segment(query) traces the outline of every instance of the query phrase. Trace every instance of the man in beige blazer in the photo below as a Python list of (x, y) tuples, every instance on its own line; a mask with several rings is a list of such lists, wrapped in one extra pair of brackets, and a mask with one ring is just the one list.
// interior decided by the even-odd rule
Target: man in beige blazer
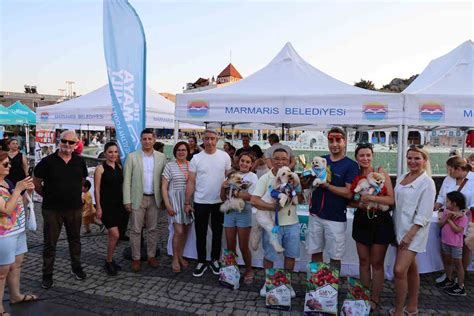
[(161, 192), (161, 175), (166, 162), (166, 158), (164, 154), (153, 150), (155, 138), (153, 129), (144, 129), (141, 133), (141, 149), (131, 153), (127, 157), (124, 169), (123, 196), (123, 202), (127, 211), (131, 213), (131, 223), (130, 240), (132, 256), (132, 271), (136, 272), (140, 272), (141, 236), (142, 229), (145, 223), (147, 231), (147, 245), (148, 265), (154, 268), (158, 267), (158, 260), (155, 258), (158, 234), (157, 228), (158, 214), (158, 208), (161, 204), (162, 199)]

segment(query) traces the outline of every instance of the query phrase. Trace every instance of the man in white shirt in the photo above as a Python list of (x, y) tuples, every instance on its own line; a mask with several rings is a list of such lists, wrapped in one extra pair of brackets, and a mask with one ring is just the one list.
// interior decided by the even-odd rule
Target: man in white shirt
[(147, 243), (148, 265), (154, 268), (158, 267), (158, 261), (155, 256), (158, 237), (157, 223), (158, 221), (158, 208), (162, 201), (161, 190), (161, 175), (166, 162), (166, 158), (164, 154), (153, 150), (155, 136), (152, 129), (144, 129), (141, 133), (141, 149), (131, 153), (127, 157), (124, 169), (123, 196), (123, 202), (127, 211), (131, 213), (131, 223), (130, 240), (132, 256), (132, 271), (136, 272), (140, 272), (141, 242), (141, 235), (144, 224), (146, 224), (147, 234)]
[[(212, 130), (206, 130), (204, 134), (204, 145), (205, 149), (193, 157), (190, 163), (189, 170), (189, 175), (186, 188), (185, 201), (185, 213), (194, 212), (196, 237), (196, 245), (198, 256), (198, 263), (193, 273), (194, 277), (201, 277), (207, 269), (206, 259), (207, 255), (206, 243), (209, 217), (211, 217), (212, 243), (211, 258), (210, 268), (215, 275), (219, 275), (219, 262), (221, 251), (221, 246), (224, 215), (219, 209), (222, 202), (220, 198), (220, 192), (221, 186), (225, 179), (226, 174), (231, 170), (231, 160), (228, 154), (216, 148), (218, 138), (218, 134)], [(194, 195), (193, 201), (194, 203), (193, 208), (191, 205), (193, 193)]]

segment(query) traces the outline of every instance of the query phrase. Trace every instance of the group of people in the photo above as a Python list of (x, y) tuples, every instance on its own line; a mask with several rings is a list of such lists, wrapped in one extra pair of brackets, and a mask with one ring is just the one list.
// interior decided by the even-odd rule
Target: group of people
[[(238, 243), (245, 264), (244, 283), (251, 284), (254, 278), (249, 240), (252, 227), (252, 206), (261, 211), (278, 212), (280, 230), (277, 237), (284, 249), (283, 254), (276, 253), (268, 236), (263, 233), (264, 267), (269, 269), (279, 257), (283, 256), (284, 268), (293, 272), (296, 260), (300, 255), (300, 232), (296, 206), (290, 205), (278, 210), (276, 202), (268, 203), (263, 198), (281, 167), (295, 168), (296, 160), (292, 149), (280, 143), (277, 134), (269, 135), (270, 146), (264, 153), (258, 145), (251, 146), (247, 135), (242, 138), (243, 147), (234, 152), (217, 150), (218, 134), (211, 130), (204, 131), (203, 148), (198, 146), (196, 137), (190, 137), (187, 142), (178, 142), (173, 149), (174, 160), (167, 162), (164, 154), (154, 149), (156, 139), (153, 129), (144, 129), (140, 136), (141, 148), (129, 154), (123, 167), (120, 163), (118, 145), (112, 141), (104, 146), (105, 161), (95, 169), (94, 190), (97, 217), (107, 229), (108, 240), (104, 263), (105, 272), (112, 276), (122, 269), (114, 260), (114, 254), (119, 238), (124, 237), (127, 222), (130, 216), (131, 270), (138, 273), (141, 269), (141, 240), (144, 226), (146, 231), (148, 267), (157, 268), (158, 213), (163, 204), (173, 226), (172, 245), (172, 271), (178, 273), (190, 266), (183, 254), (190, 225), (195, 225), (197, 262), (192, 275), (200, 278), (209, 268), (215, 275), (219, 274), (223, 230), (228, 249), (235, 251)], [(444, 208), (439, 220), (442, 227), (442, 250), (447, 276), (439, 285), (453, 295), (463, 295), (463, 272), (472, 255), (467, 248), (463, 249), (462, 235), (466, 226), (467, 208), (474, 206), (474, 179), (471, 166), (461, 157), (452, 157), (447, 163), (449, 176), (445, 180), (435, 205), (436, 188), (432, 179), (428, 151), (421, 145), (410, 146), (406, 154), (409, 171), (398, 179), (394, 188), (388, 174), (380, 167), (373, 166), (374, 151), (371, 143), (358, 143), (355, 152), (355, 161), (346, 156), (346, 135), (343, 129), (335, 127), (327, 132), (329, 154), (324, 157), (331, 175), (330, 180), (312, 188), (312, 177), (301, 178), (301, 186), (295, 190), (299, 200), (303, 202), (303, 190), (310, 190), (309, 217), (306, 246), (312, 261), (321, 262), (326, 251), (333, 266), (340, 267), (345, 250), (348, 206), (356, 208), (351, 234), (356, 242), (362, 283), (371, 290), (371, 307), (377, 310), (384, 281), (384, 260), (389, 244), (396, 243), (397, 249), (394, 269), (396, 298), (392, 315), (416, 315), (418, 311), (419, 278), (416, 255), (425, 251), (433, 210)], [(74, 131), (65, 131), (60, 136), (59, 150), (41, 160), (35, 168), (33, 177), (26, 176), (14, 183), (7, 179), (13, 164), (21, 165), (22, 158), (14, 158), (15, 145), (10, 152), (0, 152), (0, 300), (7, 281), (10, 291), (10, 303), (36, 300), (38, 296), (20, 294), (19, 279), (22, 259), (26, 251), (25, 214), (21, 194), (34, 190), (43, 197), (42, 205), (44, 246), (42, 288), (52, 288), (56, 246), (61, 228), (65, 225), (71, 259), (71, 274), (78, 280), (84, 280), (87, 276), (81, 265), (81, 229), (84, 185), (88, 176), (85, 161), (74, 153), (78, 140)], [(238, 197), (246, 201), (242, 212), (230, 211), (225, 214), (219, 210), (230, 184), (226, 177), (233, 171), (240, 172), (249, 189), (238, 192)], [(386, 179), (384, 195), (366, 195), (355, 201), (353, 191), (354, 181), (372, 172), (382, 173)], [(212, 233), (212, 246), (208, 253), (207, 238), (209, 219)], [(367, 207), (374, 203), (391, 207), (389, 211)], [(457, 276), (457, 284), (453, 279), (454, 264)], [(265, 295), (265, 285), (259, 293)]]

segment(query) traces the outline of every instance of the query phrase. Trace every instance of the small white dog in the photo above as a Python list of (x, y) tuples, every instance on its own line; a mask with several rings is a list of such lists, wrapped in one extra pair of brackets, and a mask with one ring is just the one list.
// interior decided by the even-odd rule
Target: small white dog
[(245, 205), (245, 201), (238, 197), (239, 192), (248, 188), (248, 184), (243, 179), (243, 175), (238, 172), (233, 172), (228, 175), (227, 181), (229, 185), (226, 189), (226, 199), (220, 207), (220, 211), (224, 213), (231, 211), (235, 211), (240, 212), (244, 209)]
[(313, 181), (313, 186), (315, 187), (327, 182), (327, 161), (324, 157), (315, 156), (312, 161), (312, 168), (311, 170), (312, 174), (315, 178)]
[[(371, 172), (366, 176), (368, 177), (362, 179), (358, 181), (357, 185), (354, 190), (355, 195), (354, 199), (356, 200), (360, 199), (361, 196), (366, 195), (378, 195), (382, 190), (384, 186), (385, 181), (385, 177), (383, 173)], [(367, 208), (368, 210), (375, 209), (379, 209), (386, 212), (389, 208), (389, 206), (377, 203), (369, 202)]]
[[(297, 174), (292, 172), (288, 167), (281, 167), (278, 171), (274, 181), (261, 200), (271, 204), (276, 199), (278, 202), (278, 210), (292, 204), (294, 205), (298, 204), (298, 199), (296, 194), (296, 190), (301, 190), (299, 178)], [(278, 240), (278, 235), (274, 232), (275, 222), (275, 212), (257, 210), (256, 215), (256, 220), (258, 225), (253, 227), (251, 233), (251, 247), (257, 251), (263, 228), (270, 238), (270, 242), (276, 252), (280, 253), (284, 251), (284, 249)], [(288, 216), (291, 214), (288, 211)]]

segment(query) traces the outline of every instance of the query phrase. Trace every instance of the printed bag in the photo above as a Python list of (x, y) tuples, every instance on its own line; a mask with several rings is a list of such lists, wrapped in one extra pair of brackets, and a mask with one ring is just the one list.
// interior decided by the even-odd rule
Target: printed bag
[(331, 267), (327, 263), (312, 262), (308, 264), (307, 277), (307, 289), (305, 297), (304, 315), (318, 315), (321, 313), (337, 315), (338, 294), (339, 270)]
[(228, 249), (224, 249), (219, 276), (219, 283), (226, 287), (233, 289), (238, 289), (240, 285), (240, 271), (236, 261), (237, 256), (234, 252)]
[(285, 310), (287, 311), (291, 309), (291, 273), (287, 272), (283, 269), (268, 268), (270, 269), (266, 269), (266, 307), (272, 309)]
[(348, 277), (348, 290), (346, 299), (344, 301), (343, 306), (341, 310), (341, 315), (350, 316), (368, 316), (370, 312), (371, 307), (369, 302), (370, 298), (370, 291), (362, 285), (360, 281), (352, 277)]

